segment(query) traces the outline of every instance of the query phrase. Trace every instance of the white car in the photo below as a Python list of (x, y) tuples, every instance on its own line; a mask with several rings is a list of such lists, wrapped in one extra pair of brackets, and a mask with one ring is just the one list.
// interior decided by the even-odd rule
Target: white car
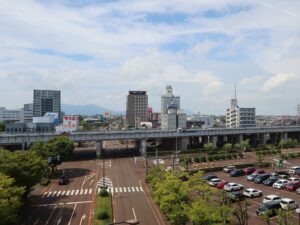
[(229, 183), (225, 185), (224, 188), (226, 191), (234, 191), (243, 189), (243, 185), (235, 183)]
[(236, 167), (234, 166), (228, 166), (224, 168), (223, 167), (223, 172), (228, 173), (236, 169)]
[(210, 180), (208, 184), (211, 186), (215, 186), (219, 183), (223, 181), (222, 180), (218, 178), (214, 178)]
[(276, 181), (273, 185), (274, 188), (281, 189), (285, 188), (285, 187), (289, 181), (284, 179), (279, 179), (281, 180)]
[(254, 197), (258, 197), (262, 196), (262, 191), (256, 189), (250, 188), (246, 189), (245, 189), (243, 193), (244, 196), (252, 198)]
[(298, 208), (298, 206), (297, 202), (296, 202), (292, 199), (287, 198), (283, 198), (280, 203), (280, 204), (282, 208), (283, 209), (288, 210), (292, 210)]
[(268, 195), (264, 197), (263, 202), (264, 203), (271, 202), (275, 202), (280, 203), (282, 199), (282, 198), (276, 195)]
[(299, 178), (294, 177), (290, 177), (288, 180), (291, 182), (295, 182), (299, 181)]
[(290, 174), (295, 174), (296, 170), (300, 170), (300, 166), (294, 166), (290, 168), (289, 171)]

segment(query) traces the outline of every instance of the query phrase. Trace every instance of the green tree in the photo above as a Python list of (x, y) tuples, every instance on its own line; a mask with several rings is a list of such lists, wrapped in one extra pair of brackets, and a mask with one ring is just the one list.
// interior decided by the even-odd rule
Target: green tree
[(242, 140), (240, 144), (241, 144), (241, 148), (244, 150), (249, 150), (251, 146), (250, 145), (250, 140), (248, 139), (246, 140)]
[(241, 145), (239, 143), (235, 143), (237, 144), (234, 144), (234, 149), (237, 150), (241, 150)]
[(278, 209), (277, 211), (277, 215), (279, 219), (279, 223), (281, 223), (278, 225), (291, 225), (294, 223), (290, 223), (290, 221), (288, 220), (291, 216), (292, 215), (292, 211), (288, 211), (283, 209)]
[(232, 150), (232, 144), (228, 143), (226, 143), (227, 144), (224, 144), (223, 148), (226, 152), (230, 152), (228, 151)]
[(241, 202), (242, 201), (238, 202), (237, 203), (234, 208), (233, 212), (233, 216), (237, 218), (238, 222), (239, 225), (248, 225), (249, 216), (248, 213), (248, 206), (250, 205), (247, 201)]
[(37, 155), (35, 152), (29, 151), (24, 152), (24, 151), (11, 152), (6, 150), (0, 150), (0, 172), (5, 174), (15, 179), (15, 184), (18, 186), (25, 186), (27, 194), (35, 184), (39, 183), (42, 178), (46, 175), (48, 169), (47, 162)]
[(4, 132), (5, 130), (5, 124), (2, 122), (0, 122), (0, 132)]
[(18, 217), (19, 213), (22, 203), (22, 197), (25, 191), (25, 187), (20, 187), (14, 186), (15, 180), (6, 175), (2, 173), (0, 173), (0, 221), (0, 225), (15, 224), (18, 222)]

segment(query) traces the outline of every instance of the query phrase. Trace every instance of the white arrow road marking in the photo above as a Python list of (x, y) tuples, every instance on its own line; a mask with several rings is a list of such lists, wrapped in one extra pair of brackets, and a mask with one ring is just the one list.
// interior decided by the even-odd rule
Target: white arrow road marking
[(82, 224), (82, 222), (86, 217), (85, 213), (81, 218), (80, 223), (80, 225)]
[(56, 225), (59, 225), (61, 222), (62, 217), (60, 217), (59, 220), (58, 220)]
[(136, 216), (134, 208), (132, 208), (133, 214), (134, 216), (135, 221), (136, 220)]
[(90, 187), (91, 185), (94, 181), (94, 179), (90, 182)]

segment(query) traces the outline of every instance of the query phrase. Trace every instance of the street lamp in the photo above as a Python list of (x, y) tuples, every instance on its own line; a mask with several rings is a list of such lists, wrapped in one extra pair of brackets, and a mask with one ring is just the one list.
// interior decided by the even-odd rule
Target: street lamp
[(110, 224), (106, 224), (108, 225), (123, 224), (135, 225), (139, 224), (139, 221), (136, 219), (130, 219), (130, 220), (119, 222), (112, 223)]
[(300, 225), (300, 208), (298, 208), (295, 210), (296, 212), (299, 216), (299, 225)]

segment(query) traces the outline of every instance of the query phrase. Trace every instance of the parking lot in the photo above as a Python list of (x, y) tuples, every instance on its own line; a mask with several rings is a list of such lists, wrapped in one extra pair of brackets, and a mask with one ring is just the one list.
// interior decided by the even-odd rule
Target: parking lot
[[(284, 189), (276, 189), (272, 187), (266, 186), (262, 184), (257, 184), (253, 182), (247, 181), (246, 175), (238, 177), (230, 177), (229, 174), (222, 171), (215, 172), (205, 173), (208, 174), (215, 175), (219, 178), (223, 179), (230, 182), (238, 183), (243, 185), (244, 189), (248, 188), (252, 188), (257, 189), (262, 191), (263, 195), (262, 197), (258, 197), (249, 199), (246, 200), (251, 204), (248, 208), (249, 220), (249, 224), (257, 224), (255, 225), (263, 224), (267, 223), (256, 215), (256, 210), (262, 203), (264, 196), (274, 194), (272, 195), (277, 195), (283, 198), (289, 198), (294, 200), (300, 205), (300, 196), (294, 191), (288, 191)], [(300, 165), (300, 159), (295, 159), (288, 162), (290, 163), (286, 165), (283, 171), (287, 171), (292, 166)], [(298, 215), (294, 209), (288, 221), (293, 224), (298, 224)], [(277, 216), (271, 218), (271, 224), (279, 224)], [(271, 173), (275, 171), (271, 168), (265, 168), (266, 173)], [(290, 176), (300, 178), (299, 176), (295, 175)]]

